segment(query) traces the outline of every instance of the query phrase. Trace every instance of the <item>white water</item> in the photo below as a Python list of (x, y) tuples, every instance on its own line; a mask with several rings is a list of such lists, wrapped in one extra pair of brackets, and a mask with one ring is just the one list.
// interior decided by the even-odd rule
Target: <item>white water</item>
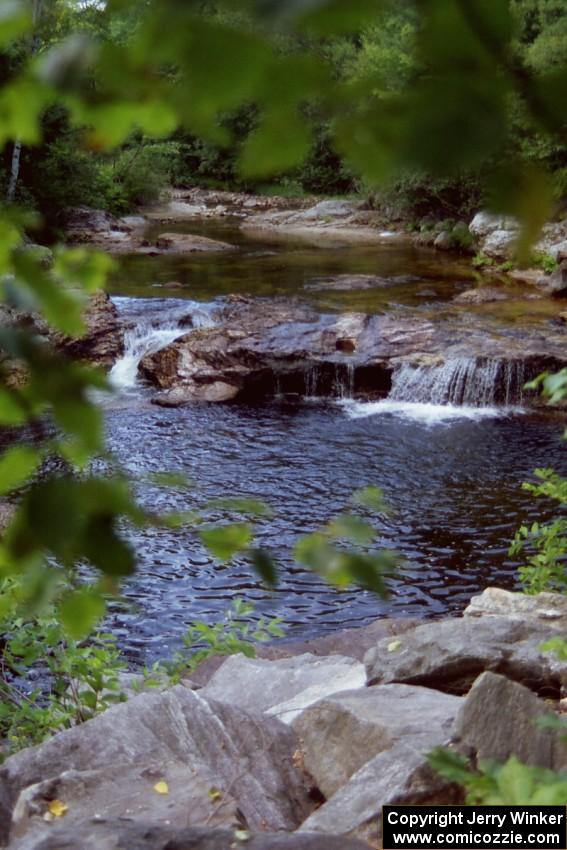
[(522, 361), (505, 361), (489, 359), (465, 358), (454, 358), (438, 366), (414, 366), (410, 364), (403, 364), (394, 373), (392, 379), (392, 388), (387, 400), (393, 401), (478, 408), (492, 407), (496, 405), (508, 406), (521, 404), (523, 396), (523, 386), (525, 382), (524, 365)]
[(376, 402), (359, 402), (351, 400), (343, 400), (339, 402), (348, 417), (352, 419), (358, 419), (380, 415), (392, 415), (408, 420), (418, 421), (425, 424), (432, 425), (459, 420), (477, 420), (504, 416), (523, 412), (521, 408), (492, 406), (484, 407), (460, 406), (418, 402), (407, 402), (386, 399)]
[[(121, 315), (133, 322), (131, 328), (126, 331), (124, 341), (124, 354), (115, 363), (109, 374), (110, 383), (116, 390), (127, 391), (135, 387), (138, 380), (138, 369), (140, 361), (147, 355), (155, 353), (170, 344), (178, 338), (191, 332), (192, 328), (215, 326), (213, 309), (210, 305), (189, 301), (169, 301), (166, 305), (150, 299), (115, 298), (115, 303)], [(134, 317), (129, 315), (134, 306), (136, 311)], [(149, 301), (147, 312), (143, 308), (146, 301)], [(162, 305), (163, 309), (161, 314), (156, 308)]]

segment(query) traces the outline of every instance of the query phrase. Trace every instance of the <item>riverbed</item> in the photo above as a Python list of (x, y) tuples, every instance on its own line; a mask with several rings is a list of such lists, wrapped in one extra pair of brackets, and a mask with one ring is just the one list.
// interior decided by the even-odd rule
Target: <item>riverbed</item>
[[(473, 594), (490, 584), (514, 587), (516, 564), (507, 556), (509, 541), (519, 524), (542, 513), (521, 486), (536, 466), (552, 466), (567, 472), (561, 422), (545, 413), (529, 413), (516, 407), (456, 407), (390, 399), (370, 403), (352, 398), (347, 385), (332, 400), (318, 398), (316, 390), (296, 397), (278, 396), (258, 404), (192, 404), (174, 410), (151, 405), (149, 390), (135, 375), (140, 354), (176, 338), (178, 317), (191, 311), (197, 325), (214, 321), (215, 310), (228, 294), (303, 298), (322, 312), (356, 310), (367, 312), (450, 310), (453, 296), (474, 285), (474, 274), (465, 263), (394, 240), (379, 247), (310, 247), (254, 240), (230, 222), (168, 224), (166, 229), (197, 233), (237, 244), (238, 252), (219, 255), (122, 257), (112, 282), (112, 295), (132, 330), (125, 359), (115, 370), (116, 396), (106, 406), (107, 432), (111, 450), (139, 483), (139, 498), (154, 509), (199, 509), (218, 496), (251, 496), (269, 502), (275, 515), (257, 523), (257, 542), (275, 554), (281, 569), (278, 589), (268, 594), (243, 558), (224, 566), (214, 561), (191, 532), (160, 529), (128, 532), (139, 556), (140, 569), (125, 589), (126, 604), (114, 605), (110, 624), (133, 661), (149, 661), (171, 654), (191, 619), (218, 621), (235, 597), (255, 601), (256, 613), (282, 616), (290, 637), (308, 637), (338, 628), (361, 625), (379, 616), (436, 617), (461, 612)], [(383, 488), (392, 514), (375, 518), (378, 548), (396, 549), (404, 558), (386, 601), (358, 588), (338, 592), (293, 562), (292, 548), (299, 535), (314, 530), (347, 506), (351, 491), (370, 484)], [(318, 282), (340, 274), (380, 275), (389, 283), (374, 289), (340, 291), (319, 288)], [(161, 488), (141, 482), (149, 472), (180, 471), (195, 481), (187, 490)], [(515, 322), (518, 315), (504, 305), (490, 321)], [(535, 317), (545, 326), (549, 306), (536, 301)], [(222, 521), (236, 517), (217, 512), (211, 517)]]

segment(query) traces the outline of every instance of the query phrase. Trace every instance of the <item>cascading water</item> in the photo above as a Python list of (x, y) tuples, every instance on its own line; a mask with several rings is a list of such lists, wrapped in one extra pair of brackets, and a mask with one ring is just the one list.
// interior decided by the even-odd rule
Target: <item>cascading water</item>
[(499, 405), (509, 406), (521, 404), (523, 397), (523, 387), (525, 383), (525, 369), (523, 361), (506, 361), (478, 358), (454, 358), (438, 366), (414, 366), (410, 364), (403, 364), (394, 373), (392, 379), (392, 389), (388, 397), (389, 401), (400, 401), (441, 405), (454, 405), (481, 408)]
[(115, 298), (114, 302), (122, 318), (130, 323), (130, 328), (126, 331), (124, 341), (124, 354), (116, 361), (109, 375), (110, 382), (117, 390), (126, 391), (136, 386), (139, 362), (147, 355), (157, 352), (194, 328), (215, 326), (214, 313), (211, 305), (175, 299), (143, 299)]

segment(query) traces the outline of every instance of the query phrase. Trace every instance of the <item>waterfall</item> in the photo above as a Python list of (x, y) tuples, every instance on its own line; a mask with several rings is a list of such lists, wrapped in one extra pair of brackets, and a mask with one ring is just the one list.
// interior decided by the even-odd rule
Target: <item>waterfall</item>
[(416, 366), (409, 364), (403, 364), (397, 368), (392, 377), (392, 388), (387, 400), (442, 405), (454, 405), (480, 408), (498, 405), (507, 406), (521, 404), (523, 397), (523, 387), (526, 379), (523, 361), (509, 361), (481, 358), (455, 358), (437, 366)]
[(318, 383), (319, 375), (319, 370), (318, 366), (314, 365), (307, 368), (305, 374), (305, 398), (317, 398)]
[(354, 384), (355, 372), (354, 365), (349, 362), (347, 363), (335, 364), (334, 383), (334, 395), (340, 399), (352, 399), (354, 395)]
[(124, 354), (116, 362), (110, 372), (109, 379), (114, 388), (122, 391), (132, 389), (137, 384), (138, 367), (141, 360), (147, 355), (157, 352), (194, 328), (214, 326), (213, 312), (210, 305), (174, 299), (143, 299), (115, 298), (114, 301), (121, 316), (131, 324), (124, 337)]

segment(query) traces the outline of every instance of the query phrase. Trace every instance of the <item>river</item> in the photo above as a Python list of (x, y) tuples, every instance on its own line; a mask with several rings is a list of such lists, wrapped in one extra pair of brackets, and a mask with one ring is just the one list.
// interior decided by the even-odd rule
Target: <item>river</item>
[[(370, 403), (350, 398), (347, 386), (336, 400), (282, 396), (258, 405), (190, 405), (176, 409), (157, 408), (149, 402), (150, 391), (136, 376), (136, 364), (143, 351), (154, 350), (179, 335), (178, 317), (191, 311), (198, 325), (214, 322), (215, 307), (227, 293), (304, 297), (321, 310), (416, 311), (448, 309), (453, 295), (471, 286), (472, 271), (449, 258), (396, 243), (380, 248), (310, 248), (299, 244), (275, 245), (244, 236), (230, 223), (185, 224), (161, 229), (192, 231), (238, 243), (238, 254), (121, 258), (111, 289), (120, 313), (132, 324), (125, 357), (113, 370), (118, 393), (106, 406), (107, 439), (118, 460), (137, 480), (140, 499), (155, 510), (202, 508), (212, 497), (252, 496), (270, 503), (275, 516), (257, 523), (257, 541), (278, 556), (281, 578), (276, 590), (267, 594), (243, 558), (228, 566), (215, 563), (191, 532), (160, 529), (128, 531), (141, 567), (125, 588), (125, 602), (112, 605), (110, 625), (132, 660), (149, 662), (172, 653), (191, 619), (217, 621), (235, 597), (255, 601), (256, 613), (282, 616), (290, 637), (305, 637), (344, 627), (363, 624), (379, 616), (432, 617), (461, 612), (474, 593), (491, 584), (514, 588), (516, 566), (506, 553), (515, 528), (540, 512), (521, 485), (536, 466), (552, 466), (567, 472), (560, 423), (552, 417), (504, 407), (454, 407), (392, 399)], [(291, 551), (297, 536), (315, 529), (346, 506), (353, 489), (372, 484), (383, 488), (393, 514), (377, 519), (378, 545), (398, 550), (406, 559), (391, 584), (391, 597), (385, 601), (360, 588), (338, 592), (294, 563)], [(391, 279), (390, 285), (366, 291), (325, 291), (311, 285), (322, 277), (346, 274), (377, 274)], [(148, 472), (181, 471), (196, 483), (187, 490), (163, 488), (141, 482)], [(169, 293), (164, 284), (174, 280), (183, 287)], [(503, 309), (502, 321), (517, 321)], [(217, 511), (215, 519), (235, 518)]]

